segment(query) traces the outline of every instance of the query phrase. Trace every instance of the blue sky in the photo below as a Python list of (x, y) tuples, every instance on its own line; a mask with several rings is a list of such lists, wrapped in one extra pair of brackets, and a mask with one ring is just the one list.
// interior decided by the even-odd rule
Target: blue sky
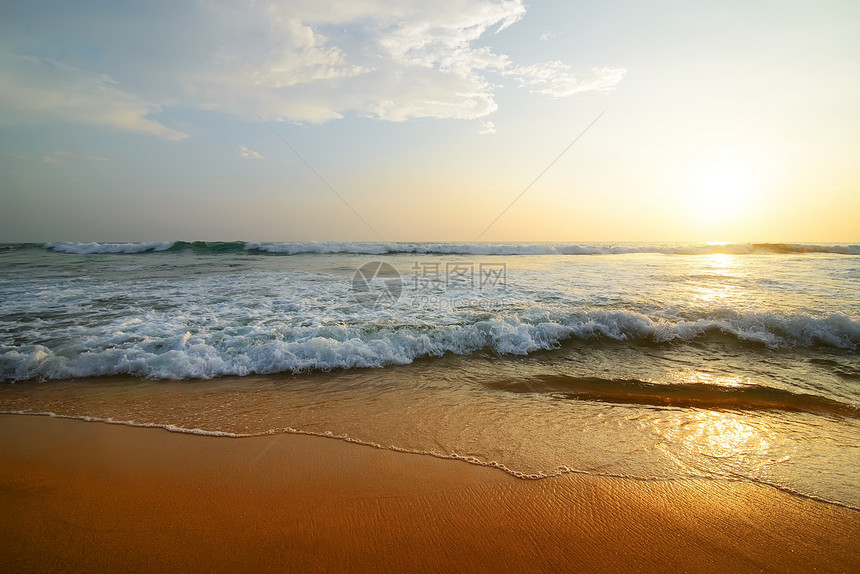
[[(860, 39), (860, 6), (855, 2), (545, 2), (446, 0), (431, 2), (297, 1), (285, 3), (239, 2), (6, 2), (0, 12), (0, 241), (278, 240), (473, 240), (602, 111), (602, 118), (481, 237), (499, 241), (857, 241), (860, 216)], [(269, 128), (273, 128), (369, 223), (368, 227)]]

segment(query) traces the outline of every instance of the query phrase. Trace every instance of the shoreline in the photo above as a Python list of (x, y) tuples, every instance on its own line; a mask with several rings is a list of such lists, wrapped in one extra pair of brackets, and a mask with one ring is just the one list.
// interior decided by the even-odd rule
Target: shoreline
[[(669, 482), (697, 480), (708, 481), (712, 479), (700, 477), (666, 478), (639, 477), (605, 473), (601, 474), (571, 469), (558, 469), (554, 472), (529, 474), (513, 470), (500, 463), (481, 461), (471, 456), (451, 455), (387, 446), (342, 435), (337, 435), (327, 432), (318, 433), (290, 428), (285, 428), (278, 432), (239, 434), (222, 431), (211, 431), (151, 423), (139, 423), (85, 416), (66, 415), (50, 412), (0, 411), (0, 417), (11, 416), (44, 417), (57, 419), (153, 430), (161, 430), (177, 434), (216, 438), (239, 439), (274, 439), (283, 435), (309, 437), (339, 441), (352, 445), (387, 451), (400, 454), (424, 456), (441, 460), (463, 462), (476, 466), (498, 470), (518, 479), (527, 481), (548, 479), (570, 474), (595, 478), (619, 479), (637, 482)], [(792, 496), (853, 511), (860, 513), (860, 507), (763, 481), (758, 481), (744, 477), (735, 479), (774, 489)], [(714, 478), (715, 481), (734, 481), (731, 479)]]
[(125, 571), (179, 570), (346, 571), (391, 570), (422, 571), (545, 571), (563, 569), (582, 571), (853, 571), (860, 566), (860, 512), (750, 482), (694, 480), (651, 482), (575, 474), (525, 481), (499, 470), (456, 460), (380, 449), (311, 435), (285, 434), (244, 438), (226, 438), (170, 432), (166, 430), (39, 416), (2, 414), (0, 422), (0, 549), (15, 571), (119, 569)]

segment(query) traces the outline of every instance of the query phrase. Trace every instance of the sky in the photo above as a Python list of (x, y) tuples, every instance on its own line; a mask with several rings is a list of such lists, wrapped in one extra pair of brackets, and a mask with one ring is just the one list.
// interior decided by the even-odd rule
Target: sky
[(265, 2), (213, 0), (83, 1), (75, 2), (4, 2), (0, 8), (0, 242), (200, 240), (297, 241), (650, 241), (859, 242), (860, 235), (860, 4), (856, 0), (634, 1), (382, 0)]

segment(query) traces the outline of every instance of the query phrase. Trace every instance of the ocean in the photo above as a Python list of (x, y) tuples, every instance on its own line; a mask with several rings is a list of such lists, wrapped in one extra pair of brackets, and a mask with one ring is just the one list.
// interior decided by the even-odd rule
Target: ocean
[(8, 244), (0, 250), (0, 412), (55, 416), (230, 437), (303, 433), (496, 467), (526, 480), (577, 473), (651, 480), (705, 479), (755, 481), (800, 495), (860, 509), (860, 245), (790, 244), (308, 243), (178, 242)]

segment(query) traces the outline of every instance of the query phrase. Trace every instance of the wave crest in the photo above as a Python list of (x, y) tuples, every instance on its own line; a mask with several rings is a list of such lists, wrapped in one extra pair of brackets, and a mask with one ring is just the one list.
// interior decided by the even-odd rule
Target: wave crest
[(204, 378), (226, 375), (243, 375), (375, 367), (408, 364), (418, 358), (450, 354), (467, 355), (487, 349), (503, 355), (522, 355), (559, 348), (563, 343), (577, 340), (595, 343), (624, 341), (648, 344), (679, 344), (695, 341), (707, 344), (710, 337), (729, 338), (739, 345), (762, 345), (772, 349), (821, 347), (854, 351), (860, 346), (860, 322), (838, 313), (824, 317), (784, 316), (771, 313), (728, 314), (724, 316), (672, 321), (624, 311), (603, 311), (550, 314), (539, 309), (486, 320), (477, 315), (469, 322), (445, 325), (414, 325), (379, 322), (286, 329), (272, 328), (231, 334), (216, 330), (165, 332), (161, 324), (138, 323), (131, 328), (91, 339), (86, 346), (72, 353), (38, 344), (0, 345), (0, 380), (53, 379), (122, 374), (165, 379)]
[(849, 255), (860, 255), (860, 244), (791, 244), (787, 243), (735, 244), (580, 244), (558, 243), (408, 243), (386, 242), (365, 243), (343, 242), (231, 242), (173, 241), (166, 242), (116, 243), (91, 243), (58, 242), (45, 244), (44, 248), (57, 252), (73, 254), (133, 254), (183, 251), (188, 250), (210, 254), (243, 252), (274, 255), (325, 254), (389, 255), (396, 254), (467, 255), (612, 255), (635, 254), (695, 255), (728, 254), (736, 255), (759, 254), (808, 254), (823, 253)]
[(129, 243), (100, 243), (90, 242), (86, 243), (64, 242), (56, 242), (43, 245), (45, 248), (56, 252), (81, 255), (86, 254), (131, 254), (166, 251), (174, 246), (175, 242), (151, 242)]

